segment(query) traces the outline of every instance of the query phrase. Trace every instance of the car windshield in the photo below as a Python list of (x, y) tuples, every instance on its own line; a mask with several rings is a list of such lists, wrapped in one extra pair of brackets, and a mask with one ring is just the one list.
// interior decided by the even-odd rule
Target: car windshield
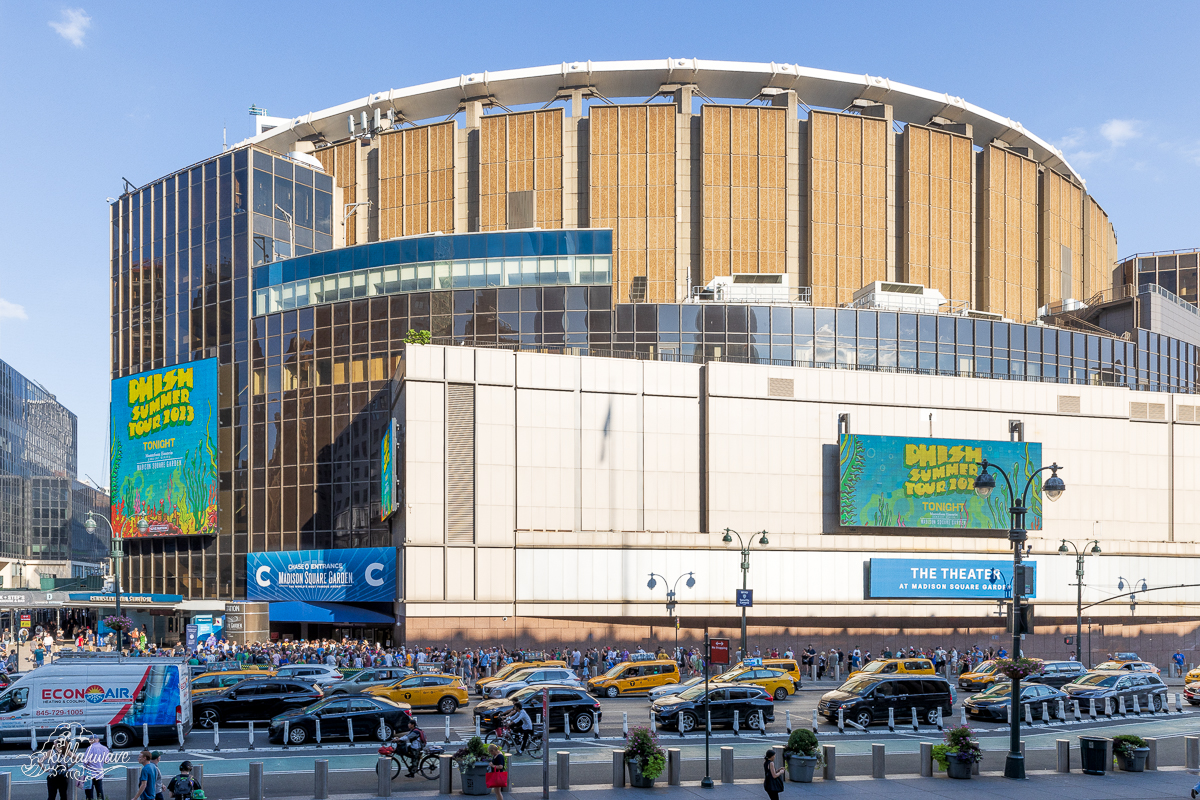
[(1123, 668), (1125, 662), (1115, 661), (1107, 661), (1099, 664), (1094, 668), (1097, 670), (1118, 670)]
[(883, 667), (889, 662), (878, 660), (868, 664), (862, 668), (861, 672), (866, 673), (876, 673), (883, 669)]
[(517, 691), (510, 698), (516, 703), (523, 703), (528, 699), (535, 696), (540, 696), (543, 690), (541, 687), (527, 687)]
[(735, 681), (748, 671), (744, 669), (733, 669), (711, 679), (715, 682), (730, 682)]
[(996, 671), (998, 664), (994, 661), (984, 661), (977, 668), (972, 671), (977, 674), (990, 674)]
[(855, 677), (848, 680), (840, 687), (840, 691), (855, 694), (863, 694), (876, 684), (879, 680), (872, 678), (863, 676), (861, 677)]
[(505, 678), (506, 681), (519, 681), (526, 680), (538, 669), (535, 668), (531, 669), (527, 669), (513, 673)]
[(996, 698), (1006, 698), (1011, 696), (1011, 683), (1007, 682), (1001, 682), (993, 685), (977, 696), (983, 698), (993, 699)]
[(1073, 681), (1074, 684), (1081, 685), (1111, 687), (1115, 685), (1120, 676), (1097, 674), (1088, 674)]
[(336, 702), (344, 702), (344, 700), (330, 699), (332, 700), (326, 700), (320, 701), (305, 708), (305, 713), (312, 713), (323, 709)]
[(604, 675), (604, 677), (614, 678), (622, 674), (628, 665), (624, 663), (615, 666), (609, 670)]
[(701, 683), (690, 687), (677, 695), (680, 698), (691, 701), (703, 699), (705, 692), (705, 688)]

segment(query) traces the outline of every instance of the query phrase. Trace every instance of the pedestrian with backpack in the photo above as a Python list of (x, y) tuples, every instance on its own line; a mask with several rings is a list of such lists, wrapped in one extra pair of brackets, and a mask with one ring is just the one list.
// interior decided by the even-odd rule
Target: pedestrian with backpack
[(183, 761), (179, 767), (179, 774), (170, 780), (166, 788), (172, 794), (175, 800), (194, 800), (196, 790), (201, 789), (201, 783), (191, 776), (192, 765), (190, 761)]

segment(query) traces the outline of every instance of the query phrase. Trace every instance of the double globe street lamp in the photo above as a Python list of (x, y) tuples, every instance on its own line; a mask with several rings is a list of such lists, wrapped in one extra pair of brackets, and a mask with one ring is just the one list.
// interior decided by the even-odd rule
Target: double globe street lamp
[[(733, 542), (733, 536), (737, 537), (741, 552), (741, 568), (743, 575), (743, 590), (748, 589), (747, 580), (749, 566), (750, 544), (746, 544), (738, 532), (726, 527), (722, 540), (727, 546)], [(742, 603), (741, 636), (740, 650), (742, 659), (747, 656), (747, 605)], [(769, 544), (765, 529), (757, 543), (763, 547)]]
[[(120, 539), (116, 537), (110, 522), (107, 518), (89, 511), (84, 526), (89, 533), (94, 533), (98, 526), (96, 520), (102, 520), (109, 529), (111, 549), (110, 555), (113, 561), (115, 612), (115, 616), (121, 616), (121, 607), (120, 562), (124, 555)], [(142, 515), (136, 519), (136, 527), (140, 534), (145, 535), (150, 527), (146, 516)], [(122, 643), (122, 632), (118, 630), (118, 644), (117, 651), (120, 652)]]
[[(1082, 633), (1082, 593), (1084, 570), (1084, 558), (1086, 554), (1099, 555), (1101, 551), (1098, 541), (1094, 539), (1085, 543), (1083, 551), (1073, 543), (1063, 539), (1058, 551), (1061, 555), (1070, 553), (1067, 546), (1069, 544), (1076, 554), (1077, 604), (1076, 659), (1080, 664), (1084, 664), (1081, 653)], [(1088, 543), (1093, 546), (1087, 551)], [(1085, 666), (1090, 668), (1090, 663)], [(1090, 652), (1088, 661), (1090, 662)]]
[[(680, 580), (687, 576), (686, 588), (693, 588), (696, 583), (692, 571), (678, 576), (667, 592), (667, 601), (666, 605), (669, 615), (673, 619), (675, 631), (675, 655), (678, 656), (678, 648), (679, 626), (678, 620), (675, 616), (676, 604), (676, 589)], [(666, 586), (669, 582), (663, 575), (651, 572), (647, 587), (652, 590), (656, 588), (657, 584), (656, 578), (661, 579)]]
[[(1065, 483), (1057, 475), (1060, 466), (1055, 463), (1037, 470), (1030, 474), (1020, 496), (1016, 495), (1008, 474), (1000, 467), (984, 459), (974, 482), (975, 494), (986, 500), (998, 484), (988, 470), (994, 469), (1003, 476), (1009, 499), (1010, 527), (1009, 540), (1013, 547), (1012, 609), (1012, 658), (1019, 659), (1022, 627), (1021, 599), (1025, 589), (1025, 571), (1021, 564), (1027, 538), (1025, 527), (1028, 494), (1035, 478), (1048, 469), (1053, 473), (1042, 485), (1043, 494), (1054, 502), (1065, 492)], [(1011, 676), (1010, 739), (1010, 750), (1006, 758), (1004, 775), (1008, 778), (1025, 779), (1025, 765), (1020, 746), (1020, 716), (1019, 712), (1020, 678), (1015, 673)]]

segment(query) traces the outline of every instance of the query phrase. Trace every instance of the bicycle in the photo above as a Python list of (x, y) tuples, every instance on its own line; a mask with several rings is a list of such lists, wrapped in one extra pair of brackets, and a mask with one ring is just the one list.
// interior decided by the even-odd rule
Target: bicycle
[[(522, 737), (520, 733), (507, 726), (500, 726), (486, 733), (484, 739), (485, 743), (496, 742), (504, 753), (522, 753), (521, 746)], [(541, 730), (535, 725), (534, 731), (530, 733), (528, 743), (523, 752), (532, 758), (536, 759), (541, 757), (543, 748)]]
[(438, 778), (440, 773), (440, 755), (444, 753), (444, 748), (437, 746), (426, 746), (415, 753), (406, 751), (397, 753), (395, 746), (387, 745), (378, 749), (379, 754), (390, 757), (392, 763), (390, 780), (395, 780), (400, 774), (402, 766), (409, 773), (414, 774), (418, 773), (428, 780), (434, 780)]

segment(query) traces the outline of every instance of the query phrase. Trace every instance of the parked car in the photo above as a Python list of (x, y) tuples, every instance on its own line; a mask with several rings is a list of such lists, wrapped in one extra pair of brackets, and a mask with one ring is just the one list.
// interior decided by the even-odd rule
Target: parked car
[(251, 677), (274, 677), (275, 672), (265, 672), (258, 670), (238, 670), (231, 671), (204, 673), (192, 679), (191, 687), (193, 697), (227, 688)]
[[(1007, 720), (1008, 716), (1008, 708), (1011, 702), (1011, 682), (997, 682), (988, 689), (965, 700), (963, 705), (969, 718), (982, 719)], [(1021, 708), (1018, 712), (1024, 720), (1024, 705), (1029, 704), (1031, 716), (1036, 719), (1043, 719), (1042, 709), (1045, 702), (1048, 715), (1052, 718), (1057, 715), (1058, 701), (1067, 699), (1066, 693), (1047, 684), (1022, 684), (1020, 699)]]
[(799, 665), (795, 659), (779, 658), (750, 658), (738, 663), (737, 667), (758, 667), (785, 672), (793, 681), (795, 691), (800, 691), (802, 679)]
[(704, 677), (700, 676), (691, 678), (681, 683), (670, 684), (656, 688), (650, 691), (648, 696), (650, 701), (652, 702), (660, 698), (679, 693), (690, 687), (704, 682)]
[(301, 708), (295, 708), (275, 716), (270, 723), (268, 737), (271, 742), (282, 742), (284, 738), (284, 723), (287, 722), (287, 743), (293, 745), (301, 745), (316, 739), (316, 727), (319, 720), (322, 742), (332, 739), (349, 739), (351, 727), (355, 740), (372, 738), (378, 741), (388, 741), (397, 733), (405, 733), (415, 724), (409, 707), (380, 697), (357, 696), (353, 697), (338, 696)]
[(795, 691), (795, 682), (790, 676), (779, 670), (760, 668), (736, 668), (716, 677), (716, 682), (733, 683), (747, 683), (759, 686), (764, 689), (777, 701), (783, 701)]
[(988, 688), (999, 680), (1007, 680), (1004, 676), (997, 672), (998, 665), (994, 659), (982, 662), (973, 669), (965, 673), (960, 674), (958, 678), (958, 686), (966, 690), (975, 691)]
[(1026, 682), (1041, 684), (1056, 688), (1060, 688), (1066, 684), (1086, 674), (1087, 670), (1080, 662), (1069, 661), (1047, 661), (1040, 672), (1027, 678)]
[(417, 674), (408, 676), (390, 684), (374, 686), (364, 690), (363, 694), (385, 697), (395, 702), (409, 705), (414, 708), (435, 708), (443, 714), (452, 714), (461, 706), (466, 706), (469, 702), (469, 693), (459, 676), (444, 674)]
[(1064, 686), (1063, 690), (1071, 700), (1079, 700), (1082, 709), (1088, 709), (1091, 699), (1097, 699), (1098, 710), (1103, 711), (1105, 699), (1111, 699), (1114, 712), (1118, 707), (1118, 698), (1125, 697), (1126, 711), (1132, 711), (1132, 700), (1136, 695), (1141, 709), (1161, 710), (1167, 706), (1167, 687), (1157, 674), (1133, 673), (1123, 670), (1095, 670)]
[(872, 675), (908, 674), (935, 675), (935, 667), (931, 660), (923, 658), (894, 658), (892, 659), (877, 659), (870, 662), (861, 669), (851, 673), (851, 675), (859, 675), (863, 674)]
[(1183, 695), (1185, 700), (1191, 705), (1200, 705), (1200, 683), (1193, 682), (1185, 685)]
[(936, 722), (939, 708), (944, 719), (952, 715), (954, 701), (953, 688), (946, 679), (936, 675), (912, 676), (880, 676), (860, 673), (852, 677), (836, 690), (824, 694), (817, 705), (817, 712), (832, 722), (836, 721), (839, 709), (843, 711), (843, 717), (865, 728), (875, 722), (887, 722), (890, 708), (897, 722), (909, 720), (915, 707), (919, 719), (932, 723)]
[(1151, 663), (1137, 660), (1126, 661), (1113, 659), (1108, 661), (1102, 662), (1093, 668), (1097, 671), (1103, 671), (1120, 670), (1129, 672), (1160, 673), (1158, 667)]
[(549, 660), (545, 661), (535, 661), (513, 662), (498, 669), (494, 675), (478, 679), (475, 685), (476, 693), (482, 696), (487, 696), (487, 687), (494, 682), (501, 681), (520, 671), (532, 667), (544, 666), (549, 667), (568, 667), (567, 662), (560, 660)]
[(680, 679), (678, 665), (673, 659), (648, 657), (620, 663), (600, 676), (589, 680), (586, 687), (589, 693), (614, 698), (622, 695), (647, 694), (653, 689), (660, 686), (678, 683)]
[(196, 724), (205, 728), (211, 728), (214, 723), (223, 723), (229, 721), (269, 721), (277, 715), (296, 707), (305, 707), (324, 698), (323, 690), (314, 683), (297, 679), (276, 678), (249, 678), (223, 690), (200, 696), (193, 702), (193, 718)]
[[(600, 702), (581, 688), (564, 686), (551, 686), (549, 701), (549, 717), (551, 729), (564, 727), (569, 718), (573, 730), (581, 732), (591, 731), (594, 723), (602, 717)], [(477, 704), (473, 715), (479, 722), (480, 730), (494, 730), (500, 723), (502, 717), (512, 711), (517, 703), (525, 705), (532, 719), (541, 713), (543, 688), (538, 685), (518, 689), (507, 697), (484, 700)]]
[(549, 684), (582, 687), (582, 684), (571, 669), (563, 667), (536, 667), (517, 672), (504, 680), (491, 683), (487, 689), (489, 699), (506, 697), (527, 686)]
[(290, 664), (277, 668), (276, 677), (301, 679), (309, 683), (313, 683), (324, 686), (343, 681), (346, 677), (336, 668), (331, 666), (315, 664)]
[(376, 667), (361, 669), (348, 678), (324, 686), (327, 695), (331, 696), (355, 694), (373, 686), (389, 684), (413, 674), (413, 670), (405, 667)]
[[(774, 705), (765, 689), (754, 685), (738, 684), (726, 684), (713, 686), (711, 682), (707, 695), (711, 722), (714, 727), (734, 724), (734, 711), (738, 712), (738, 724), (740, 728), (764, 729), (766, 724), (774, 721)], [(705, 712), (705, 688), (702, 682), (678, 694), (659, 699), (651, 705), (651, 711), (658, 725), (686, 733), (701, 727)]]

